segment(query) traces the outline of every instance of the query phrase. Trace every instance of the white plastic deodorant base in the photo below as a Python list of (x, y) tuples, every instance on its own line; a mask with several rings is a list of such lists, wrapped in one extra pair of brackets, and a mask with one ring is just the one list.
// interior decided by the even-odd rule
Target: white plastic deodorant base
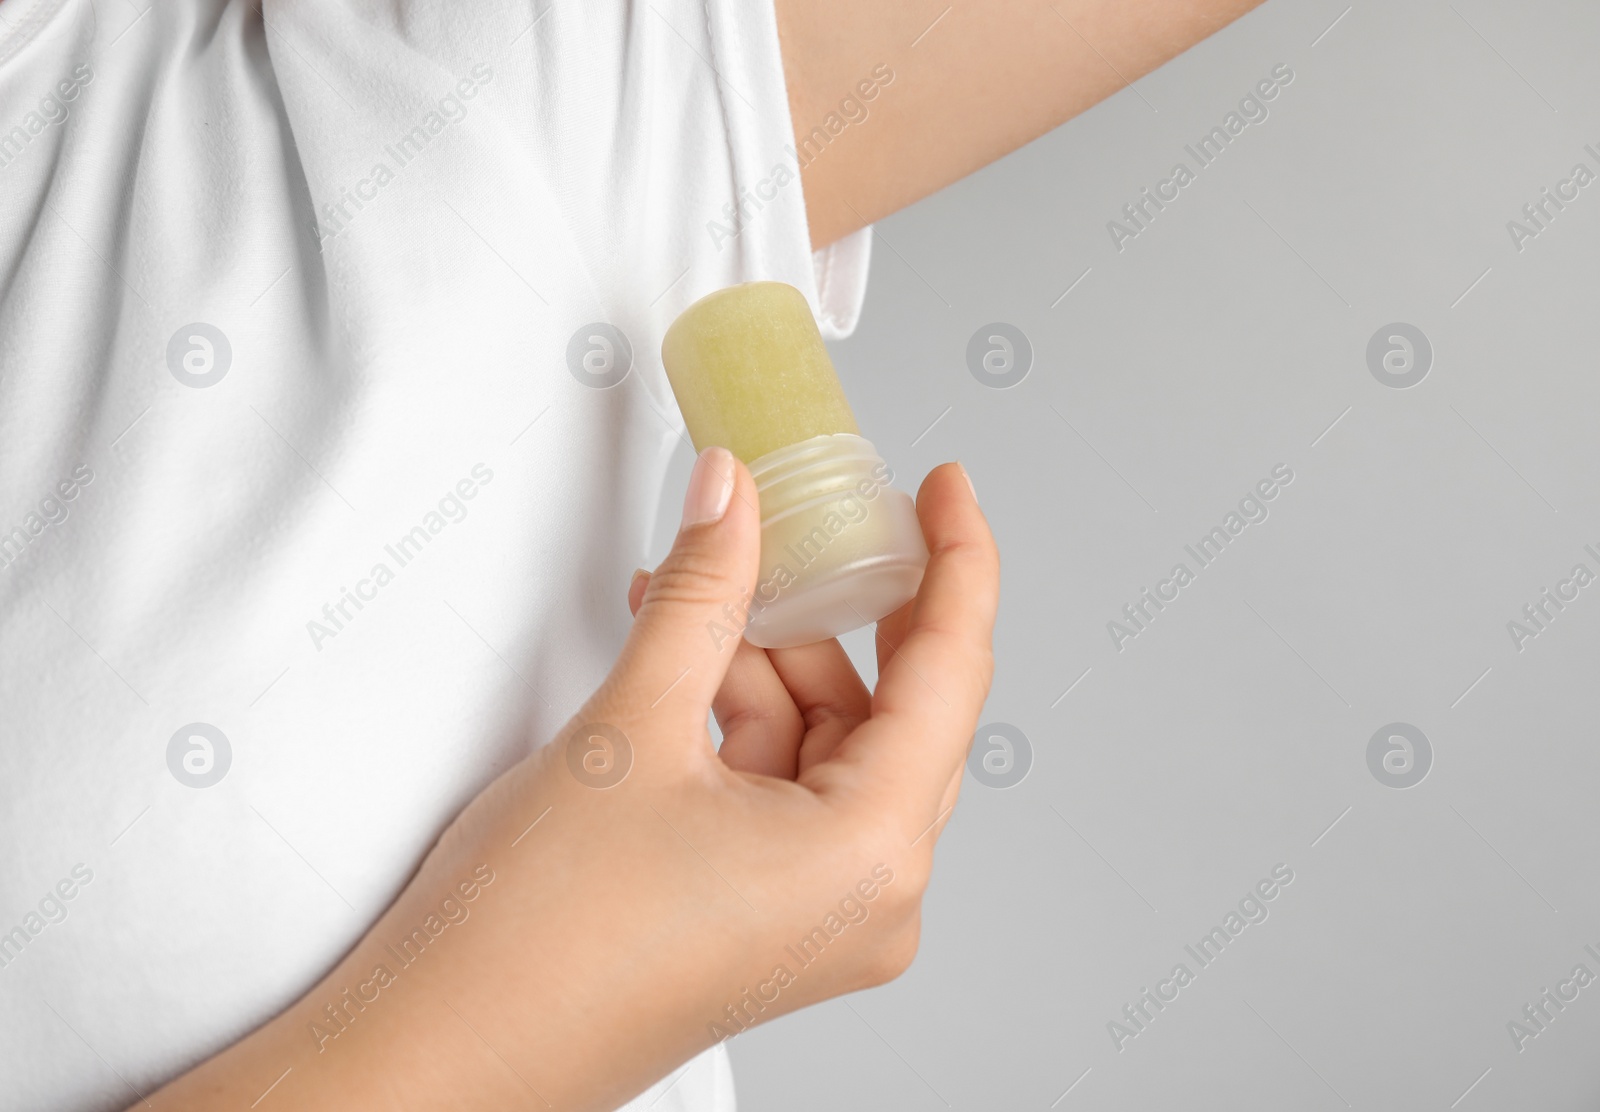
[(793, 647), (838, 636), (881, 619), (915, 596), (929, 557), (911, 496), (891, 486), (892, 473), (868, 440), (850, 433), (816, 436), (760, 457), (750, 467), (759, 494), (762, 520), (760, 569), (743, 635), (751, 644), (765, 648)]

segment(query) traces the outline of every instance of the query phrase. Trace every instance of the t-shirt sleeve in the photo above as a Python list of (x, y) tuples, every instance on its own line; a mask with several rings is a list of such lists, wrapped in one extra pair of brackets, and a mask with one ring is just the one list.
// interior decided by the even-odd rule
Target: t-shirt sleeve
[(825, 339), (842, 339), (854, 332), (864, 301), (871, 254), (872, 228), (868, 226), (820, 250), (813, 252), (813, 266), (816, 277), (819, 322)]
[[(771, 0), (704, 0), (710, 62), (715, 66), (738, 202), (733, 216), (740, 220), (745, 280), (776, 278), (797, 284), (811, 301), (825, 339), (841, 339), (853, 333), (862, 309), (871, 254), (872, 228), (865, 228), (812, 253), (800, 172), (802, 158), (813, 155), (796, 151), (775, 15)], [(796, 269), (808, 270), (802, 283)]]

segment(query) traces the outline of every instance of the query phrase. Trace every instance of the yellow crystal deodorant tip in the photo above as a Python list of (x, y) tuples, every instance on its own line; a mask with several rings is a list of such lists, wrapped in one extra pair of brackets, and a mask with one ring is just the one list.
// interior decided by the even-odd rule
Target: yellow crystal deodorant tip
[(663, 364), (696, 450), (719, 444), (748, 464), (775, 450), (818, 436), (859, 432), (806, 298), (798, 289), (783, 283), (766, 281), (733, 286), (702, 297), (681, 314), (666, 333), (662, 347)]
[(662, 348), (663, 363), (696, 449), (724, 446), (745, 462), (757, 489), (761, 519), (761, 553), (757, 580), (744, 612), (727, 625), (716, 624), (713, 637), (742, 637), (761, 648), (788, 647), (826, 639), (878, 620), (914, 596), (929, 558), (911, 497), (892, 486), (889, 466), (859, 432), (806, 299), (796, 288), (777, 282), (756, 282), (724, 289), (696, 301), (667, 329)]

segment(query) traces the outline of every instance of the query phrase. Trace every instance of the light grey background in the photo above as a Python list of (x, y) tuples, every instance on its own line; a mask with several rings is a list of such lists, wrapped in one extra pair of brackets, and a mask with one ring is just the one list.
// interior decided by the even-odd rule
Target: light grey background
[[(1036, 752), (1025, 782), (1000, 791), (971, 780), (941, 843), (918, 962), (899, 982), (763, 1026), (732, 1044), (742, 1106), (754, 1112), (824, 1109), (1594, 1109), (1600, 1101), (1600, 982), (1589, 987), (1519, 1053), (1506, 1024), (1600, 949), (1594, 674), (1600, 651), (1600, 584), (1589, 587), (1519, 652), (1506, 625), (1600, 545), (1595, 303), (1600, 182), (1588, 187), (1518, 252), (1506, 224), (1600, 148), (1600, 10), (1591, 4), (1273, 2), (1041, 141), (880, 225), (864, 322), (834, 353), (862, 426), (910, 488), (937, 462), (959, 457), (971, 471), (1005, 558), (996, 679), (985, 719), (1019, 726)], [(1143, 187), (1153, 186), (1279, 62), (1296, 74), (1269, 109), (1120, 253), (1105, 227)], [(1175, 564), (1280, 462), (1295, 480), (1143, 633), (1117, 651), (1105, 626)], [(965, 366), (971, 334), (993, 320), (1021, 327), (1036, 351), (1028, 378), (1008, 391), (982, 386)], [(1405, 391), (1380, 384), (1366, 366), (1368, 338), (1391, 321), (1419, 326), (1436, 351), (1429, 375)], [(1372, 733), (1395, 720), (1416, 725), (1434, 747), (1429, 775), (1408, 791), (1380, 785), (1365, 757)], [(1281, 861), (1296, 878), (1208, 969), (1184, 953)], [(1119, 1053), (1106, 1025), (1182, 960), (1195, 981)], [(668, 477), (657, 552), (664, 553), (690, 460), (685, 448)], [(869, 638), (849, 640), (867, 675)]]

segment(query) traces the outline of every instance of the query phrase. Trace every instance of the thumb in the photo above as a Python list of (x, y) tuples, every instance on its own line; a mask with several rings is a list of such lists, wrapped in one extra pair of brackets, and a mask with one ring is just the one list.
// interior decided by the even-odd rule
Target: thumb
[(651, 576), (627, 641), (608, 682), (609, 695), (622, 700), (629, 715), (680, 711), (701, 727), (739, 644), (758, 567), (760, 525), (757, 493), (748, 469), (725, 448), (709, 447), (697, 457), (685, 497), (682, 522), (671, 551)]

